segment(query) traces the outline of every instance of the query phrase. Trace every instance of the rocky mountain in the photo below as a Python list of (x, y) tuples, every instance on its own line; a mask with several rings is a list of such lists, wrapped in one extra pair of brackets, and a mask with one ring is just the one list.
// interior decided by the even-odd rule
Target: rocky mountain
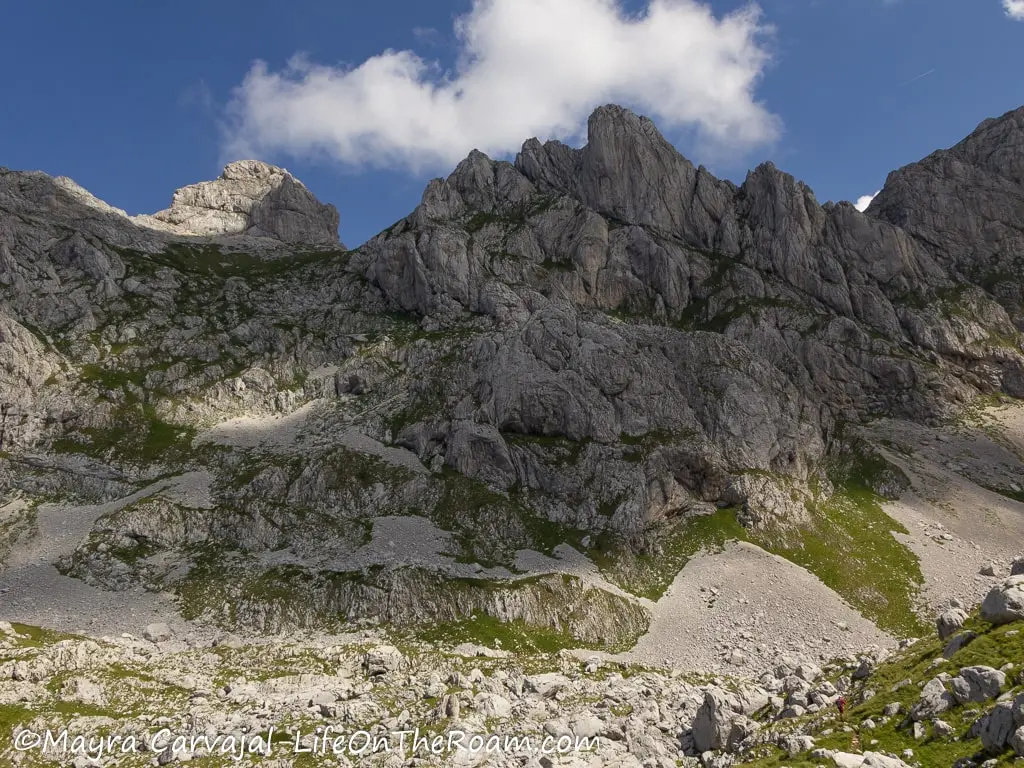
[[(337, 210), (321, 204), (285, 170), (250, 161), (229, 165), (219, 180), (179, 189), (169, 210), (132, 219), (66, 180), (35, 173), (0, 171), (0, 511), (12, 610), (73, 594), (102, 602), (112, 593), (171, 596), (184, 617), (264, 630), (364, 621), (539, 633), (569, 644), (626, 648), (647, 630), (658, 600), (695, 553), (739, 538), (807, 568), (888, 636), (913, 634), (920, 626), (922, 566), (878, 502), (909, 490), (915, 478), (900, 465), (920, 434), (941, 432), (969, 407), (1024, 396), (1020, 278), (1024, 109), (986, 123), (957, 147), (894, 173), (865, 215), (847, 203), (821, 205), (805, 185), (766, 163), (736, 186), (690, 164), (643, 117), (611, 105), (592, 114), (585, 148), (528, 140), (512, 164), (472, 152), (448, 178), (430, 182), (416, 211), (354, 251), (337, 242)], [(985, 463), (973, 480), (1010, 496), (1023, 465), (1017, 450), (993, 443), (1000, 459)], [(896, 425), (912, 442), (879, 437), (879, 424)], [(847, 568), (835, 569), (836, 552), (848, 553)]]
[(1017, 110), (999, 118), (984, 121), (975, 132), (951, 149), (937, 152), (919, 162), (891, 174), (883, 191), (872, 203), (869, 214), (902, 228), (922, 244), (935, 259), (954, 274), (986, 289), (999, 298), (1019, 329), (1024, 323), (1019, 275), (1024, 244), (1021, 222), (1024, 218), (1024, 198), (1020, 192), (1024, 183), (1024, 147), (1019, 139), (1024, 129), (1024, 112)]
[(257, 161), (238, 161), (228, 165), (219, 179), (185, 187), (175, 192), (171, 207), (150, 216), (139, 217), (136, 223), (161, 229), (175, 235), (198, 236), (246, 235), (272, 238), (287, 243), (314, 245), (340, 246), (338, 235), (339, 215), (334, 206), (320, 204), (301, 183), (285, 170)]

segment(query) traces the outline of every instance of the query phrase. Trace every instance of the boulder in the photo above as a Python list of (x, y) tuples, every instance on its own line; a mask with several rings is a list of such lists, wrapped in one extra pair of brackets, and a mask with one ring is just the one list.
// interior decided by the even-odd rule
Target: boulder
[(967, 615), (962, 609), (956, 608), (951, 608), (940, 615), (936, 621), (937, 629), (940, 639), (945, 640), (959, 630), (964, 624), (967, 619)]
[(381, 645), (367, 651), (363, 659), (363, 666), (368, 676), (383, 675), (392, 672), (398, 671), (404, 668), (406, 661), (404, 656), (399, 649), (389, 645)]
[(1024, 621), (1024, 575), (1016, 575), (1008, 578), (989, 591), (982, 604), (980, 614), (982, 619), (996, 625), (1000, 625), (1017, 621)]
[(998, 754), (1004, 750), (1015, 731), (1012, 705), (1006, 701), (998, 705), (982, 719), (979, 728), (979, 734), (984, 750), (990, 754)]
[(173, 633), (169, 626), (165, 623), (154, 623), (149, 625), (144, 629), (143, 634), (144, 639), (156, 643), (167, 642), (173, 637)]
[(951, 681), (952, 693), (961, 704), (971, 702), (980, 703), (997, 697), (1006, 682), (1006, 675), (1001, 671), (985, 666), (974, 666), (961, 669), (959, 675)]
[(71, 701), (96, 706), (102, 706), (108, 702), (103, 688), (100, 684), (85, 678), (77, 677), (68, 680), (61, 689), (61, 700), (66, 701)]
[(485, 718), (502, 718), (506, 717), (510, 714), (512, 706), (508, 699), (496, 694), (486, 693), (480, 693), (474, 698), (474, 703), (478, 712)]
[(788, 753), (789, 757), (794, 758), (801, 754), (812, 750), (815, 746), (815, 741), (813, 737), (806, 735), (789, 735), (782, 737), (779, 741), (779, 747)]
[(936, 718), (932, 724), (934, 738), (943, 739), (951, 737), (955, 733), (955, 729), (948, 723), (940, 719)]
[(1024, 757), (1024, 725), (1015, 731), (1011, 736), (1009, 740), (1009, 746), (1013, 749), (1015, 754), (1019, 757)]
[(864, 761), (861, 768), (910, 768), (907, 763), (897, 757), (868, 751), (864, 753)]
[(814, 683), (822, 674), (821, 668), (814, 664), (808, 663), (803, 663), (798, 666), (794, 672), (795, 676), (799, 677), (809, 683)]
[(706, 692), (704, 701), (698, 710), (692, 728), (694, 742), (698, 752), (716, 751), (720, 750), (731, 751), (759, 727), (757, 723), (738, 713), (734, 710), (727, 694), (717, 688)]
[(943, 682), (940, 678), (936, 677), (931, 680), (923, 687), (919, 701), (910, 711), (910, 716), (913, 721), (917, 722), (930, 719), (952, 708), (956, 703), (956, 699), (947, 691)]
[(977, 633), (970, 631), (965, 631), (952, 636), (943, 651), (943, 657), (947, 659), (951, 658), (960, 650), (978, 637)]
[(837, 768), (910, 768), (907, 764), (898, 758), (869, 751), (861, 754), (839, 752), (833, 753), (832, 759)]
[(528, 689), (535, 692), (543, 697), (552, 697), (559, 691), (565, 688), (569, 684), (569, 680), (563, 675), (559, 673), (541, 673), (543, 674), (531, 675), (525, 679), (525, 684)]

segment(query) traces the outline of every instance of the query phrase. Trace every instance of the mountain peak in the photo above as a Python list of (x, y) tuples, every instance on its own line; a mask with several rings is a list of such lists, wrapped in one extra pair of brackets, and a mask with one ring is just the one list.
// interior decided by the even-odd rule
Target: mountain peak
[(182, 187), (174, 193), (170, 207), (151, 216), (136, 217), (138, 223), (183, 236), (205, 236), (209, 237), (243, 235), (273, 238), (288, 243), (318, 245), (338, 245), (339, 213), (333, 205), (323, 204), (298, 180), (285, 169), (258, 160), (240, 160), (228, 164), (218, 179)]
[(869, 215), (896, 225), (926, 244), (937, 261), (974, 281), (990, 288), (1014, 310), (1017, 324), (1024, 328), (1024, 288), (1004, 276), (1019, 274), (1019, 254), (1024, 253), (1024, 236), (1019, 225), (1024, 219), (1024, 111), (1023, 107), (981, 122), (971, 134), (951, 148), (939, 151), (889, 174), (885, 185), (868, 210)]

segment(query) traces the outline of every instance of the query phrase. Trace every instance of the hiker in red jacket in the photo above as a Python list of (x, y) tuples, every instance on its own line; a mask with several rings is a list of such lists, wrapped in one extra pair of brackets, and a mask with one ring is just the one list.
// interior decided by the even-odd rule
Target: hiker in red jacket
[(845, 720), (845, 711), (847, 702), (844, 696), (840, 695), (836, 702), (839, 712), (841, 719)]

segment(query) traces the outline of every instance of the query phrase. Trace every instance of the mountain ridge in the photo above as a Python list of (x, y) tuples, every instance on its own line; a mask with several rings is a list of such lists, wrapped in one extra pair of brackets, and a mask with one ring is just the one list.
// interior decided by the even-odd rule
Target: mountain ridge
[[(415, 211), (355, 250), (338, 243), (335, 212), (305, 194), (298, 226), (286, 192), (274, 220), (253, 223), (247, 195), (187, 186), (165, 219), (221, 233), (209, 236), (153, 230), (83, 198), (76, 188), (34, 174), (0, 173), (0, 332), (3, 336), (0, 484), (19, 515), (9, 547), (32, 541), (32, 520), (78, 519), (89, 534), (46, 556), (47, 581), (104, 591), (168, 593), (192, 619), (268, 631), (333, 621), (458, 622), (479, 614), (618, 649), (635, 641), (652, 619), (651, 609), (698, 551), (740, 538), (814, 571), (826, 587), (892, 635), (909, 635), (920, 625), (925, 578), (919, 556), (893, 534), (912, 536), (880, 506), (914, 487), (879, 424), (940, 434), (970, 405), (1024, 396), (1018, 293), (969, 283), (950, 256), (976, 208), (1013, 213), (1017, 193), (1002, 184), (979, 184), (944, 248), (887, 220), (907, 170), (864, 216), (848, 204), (819, 204), (808, 187), (767, 163), (750, 172), (742, 186), (719, 180), (679, 155), (647, 119), (611, 105), (592, 114), (590, 142), (579, 150), (529, 139), (513, 163), (472, 152), (447, 178), (430, 181)], [(1005, 448), (995, 461), (966, 468), (978, 484), (1010, 493), (1021, 457)], [(889, 573), (851, 566), (861, 584), (830, 567), (829, 548), (838, 545), (883, 553)], [(984, 122), (976, 141), (1007, 142), (1014, 158), (1020, 136)], [(262, 165), (249, 167), (264, 191), (286, 177)], [(34, 570), (7, 574), (31, 594)], [(289, 240), (312, 231), (311, 244)]]

